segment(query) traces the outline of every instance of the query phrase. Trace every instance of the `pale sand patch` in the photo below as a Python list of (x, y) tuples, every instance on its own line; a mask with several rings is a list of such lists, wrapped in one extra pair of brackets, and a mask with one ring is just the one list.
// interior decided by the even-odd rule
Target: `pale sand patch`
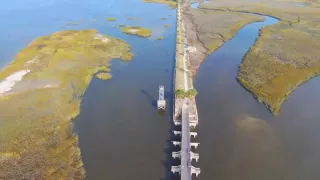
[(37, 62), (39, 58), (39, 56), (37, 56), (35, 57), (29, 61), (26, 62), (27, 65), (30, 64)]
[(129, 32), (132, 33), (136, 33), (140, 31), (141, 30), (135, 29), (130, 29)]
[(188, 47), (187, 50), (191, 53), (192, 53), (197, 51), (196, 47), (192, 46)]
[(98, 34), (97, 33), (94, 37), (94, 39), (98, 39), (105, 43), (108, 43), (110, 40), (108, 38), (104, 37), (102, 36), (104, 35)]
[(22, 71), (18, 71), (12, 74), (5, 79), (1, 82), (0, 83), (0, 95), (11, 90), (17, 82), (21, 81), (21, 80), (24, 76), (30, 72), (30, 70), (20, 70)]

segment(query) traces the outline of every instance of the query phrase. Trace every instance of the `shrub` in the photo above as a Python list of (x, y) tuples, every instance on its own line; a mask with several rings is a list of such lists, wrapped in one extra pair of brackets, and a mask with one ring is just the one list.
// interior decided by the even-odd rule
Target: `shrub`
[(197, 95), (197, 93), (198, 93), (196, 89), (191, 89), (186, 92), (186, 96), (189, 98), (191, 98)]
[(185, 96), (185, 91), (180, 89), (177, 89), (175, 92), (176, 97), (179, 98), (184, 98)]

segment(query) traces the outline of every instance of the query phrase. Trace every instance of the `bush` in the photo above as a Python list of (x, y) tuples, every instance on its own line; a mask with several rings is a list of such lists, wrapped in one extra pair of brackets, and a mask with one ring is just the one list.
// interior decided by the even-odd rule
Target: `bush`
[(195, 97), (197, 94), (198, 93), (196, 89), (191, 89), (186, 92), (186, 96), (189, 98)]
[(175, 91), (175, 94), (177, 98), (184, 98), (185, 96), (185, 91), (180, 89), (179, 89)]
[(187, 98), (185, 97), (190, 98), (195, 97), (197, 94), (198, 93), (196, 89), (191, 89), (187, 91), (181, 90), (183, 89), (179, 89), (175, 91), (175, 94), (177, 98)]

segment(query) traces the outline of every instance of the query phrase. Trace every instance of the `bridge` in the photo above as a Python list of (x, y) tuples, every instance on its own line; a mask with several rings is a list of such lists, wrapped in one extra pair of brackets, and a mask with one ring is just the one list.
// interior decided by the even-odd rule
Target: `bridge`
[[(176, 152), (172, 152), (172, 158), (176, 159), (177, 158), (181, 159), (180, 165), (170, 167), (173, 174), (174, 173), (179, 173), (181, 177), (181, 180), (191, 180), (193, 175), (197, 176), (201, 173), (200, 168), (193, 167), (191, 163), (194, 159), (197, 163), (199, 159), (199, 154), (195, 153), (190, 150), (193, 148), (197, 149), (199, 143), (195, 142), (191, 142), (191, 137), (195, 138), (198, 134), (195, 132), (190, 132), (190, 127), (195, 128), (198, 123), (198, 116), (196, 104), (195, 97), (186, 97), (184, 98), (175, 96), (174, 110), (174, 114), (173, 121), (175, 126), (181, 126), (181, 130), (179, 131), (174, 130), (173, 133), (177, 136), (181, 136), (181, 141), (172, 141), (174, 146), (180, 147), (180, 151)], [(193, 88), (192, 78), (189, 71), (188, 65), (190, 65), (188, 51), (188, 44), (185, 32), (185, 27), (182, 16), (182, 0), (177, 0), (177, 22), (176, 57), (176, 66), (179, 67), (179, 71), (176, 67), (175, 76), (175, 89), (182, 89), (186, 92)]]
[[(181, 147), (181, 151), (172, 153), (172, 157), (175, 159), (176, 158), (180, 158), (182, 163), (178, 166), (172, 166), (170, 170), (174, 173), (180, 173), (181, 177), (181, 180), (191, 180), (192, 173), (193, 175), (194, 173), (197, 177), (200, 173), (200, 168), (197, 168), (191, 165), (192, 160), (194, 160), (197, 162), (199, 158), (199, 154), (195, 153), (191, 151), (191, 147), (197, 148), (199, 144), (195, 142), (191, 142), (190, 138), (191, 136), (196, 137), (197, 133), (195, 132), (190, 132), (190, 127), (191, 125), (189, 119), (189, 103), (188, 99), (185, 99), (182, 106), (182, 118), (180, 122), (177, 124), (181, 125), (181, 131), (174, 131), (172, 132), (176, 135), (180, 135), (181, 137), (181, 142), (177, 141), (172, 141), (173, 145)], [(177, 121), (179, 120), (174, 120)]]

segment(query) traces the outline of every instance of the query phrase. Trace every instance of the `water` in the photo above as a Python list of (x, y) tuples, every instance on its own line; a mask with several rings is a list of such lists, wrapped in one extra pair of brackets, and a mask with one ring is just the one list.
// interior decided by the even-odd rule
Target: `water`
[(194, 3), (193, 4), (192, 2), (191, 7), (197, 9), (195, 8), (199, 8), (198, 7), (200, 3), (201, 2), (196, 2)]
[[(124, 39), (131, 44), (135, 57), (129, 64), (116, 60), (112, 62), (112, 80), (108, 81), (93, 80), (84, 96), (80, 115), (75, 122), (75, 129), (79, 136), (83, 159), (89, 180), (112, 179), (122, 180), (133, 179), (162, 179), (171, 178), (167, 168), (171, 165), (170, 156), (170, 129), (172, 98), (172, 83), (175, 49), (175, 11), (162, 4), (144, 4), (141, 0), (109, 1), (95, 0), (88, 1), (82, 0), (24, 0), (4, 1), (0, 9), (0, 16), (2, 20), (0, 39), (0, 68), (11, 62), (16, 53), (33, 39), (39, 36), (66, 29), (60, 27), (69, 21), (78, 22), (84, 18), (84, 22), (77, 26), (71, 26), (67, 29), (98, 29), (101, 33)], [(244, 54), (254, 42), (258, 34), (258, 29), (267, 24), (276, 23), (275, 19), (267, 18), (265, 23), (253, 23), (242, 29), (235, 37), (216, 52), (209, 56), (200, 68), (195, 85), (199, 92), (197, 101), (200, 123), (197, 129), (198, 134), (197, 141), (201, 143), (199, 147), (200, 159), (197, 167), (201, 167), (200, 179), (232, 180), (236, 179), (241, 180), (314, 180), (319, 178), (320, 126), (318, 108), (320, 104), (319, 90), (320, 78), (313, 79), (294, 92), (283, 105), (280, 115), (275, 118), (245, 90), (236, 81), (238, 67)], [(164, 35), (163, 41), (154, 41), (124, 34), (111, 26), (119, 24), (139, 25), (153, 29), (155, 37)], [(167, 113), (163, 115), (158, 114), (155, 106), (159, 85), (164, 85), (167, 102)], [(126, 17), (141, 17), (143, 21), (128, 21)], [(106, 17), (117, 17), (117, 22), (105, 22)], [(261, 120), (245, 121), (246, 116), (252, 116)], [(172, 28), (164, 29), (163, 24), (171, 24)], [(163, 17), (169, 17), (164, 21), (159, 19)], [(90, 21), (96, 18), (96, 22)]]
[[(81, 107), (81, 113), (75, 121), (75, 130), (79, 136), (84, 165), (87, 172), (88, 180), (115, 179), (119, 180), (136, 179), (164, 179), (169, 176), (168, 169), (170, 162), (169, 158), (170, 122), (172, 115), (172, 89), (175, 48), (175, 34), (176, 12), (163, 4), (157, 4), (145, 3), (141, 0), (128, 0), (124, 1), (110, 0), (106, 1), (100, 0), (51, 0), (47, 1), (33, 0), (20, 1), (15, 0), (4, 2), (0, 8), (0, 16), (2, 20), (0, 51), (0, 68), (11, 62), (15, 55), (33, 39), (39, 36), (66, 29), (96, 29), (101, 33), (126, 40), (132, 46), (132, 50), (136, 57), (128, 64), (117, 60), (112, 61), (112, 69), (113, 78), (109, 81), (102, 81), (94, 78), (84, 96)], [(163, 35), (163, 40), (152, 40), (124, 34), (118, 29), (111, 27), (118, 24), (131, 25), (137, 25), (153, 29), (154, 38)], [(156, 107), (156, 101), (158, 97), (158, 85), (164, 85), (167, 102), (167, 112), (162, 115), (158, 114)], [(60, 27), (69, 22), (78, 22), (84, 20), (77, 26), (70, 26), (66, 28)], [(117, 22), (106, 22), (106, 17), (117, 17)], [(142, 18), (141, 22), (127, 20), (127, 17)], [(171, 24), (171, 28), (164, 28), (164, 24)], [(164, 16), (168, 20), (161, 20)], [(93, 18), (97, 22), (92, 22)]]
[[(191, 7), (197, 9), (195, 8), (199, 8), (198, 7), (201, 2), (195, 2), (191, 4)], [(208, 0), (205, 0), (201, 3), (208, 3)]]
[[(207, 59), (201, 66), (195, 81), (195, 87), (198, 91), (197, 101), (199, 117), (198, 134), (197, 139), (200, 143), (199, 150), (200, 155), (201, 179), (230, 180), (310, 180), (319, 179), (320, 175), (319, 169), (320, 165), (319, 155), (320, 151), (320, 115), (317, 110), (320, 105), (320, 98), (318, 94), (320, 87), (320, 78), (313, 79), (296, 90), (283, 105), (279, 116), (275, 117), (271, 115), (264, 105), (258, 103), (251, 94), (239, 85), (236, 79), (238, 69), (243, 57), (255, 40), (261, 27), (276, 23), (276, 19), (266, 17), (265, 22), (259, 22), (250, 24), (241, 29), (236, 36), (211, 55)], [(251, 119), (247, 117), (253, 117), (258, 119)]]

